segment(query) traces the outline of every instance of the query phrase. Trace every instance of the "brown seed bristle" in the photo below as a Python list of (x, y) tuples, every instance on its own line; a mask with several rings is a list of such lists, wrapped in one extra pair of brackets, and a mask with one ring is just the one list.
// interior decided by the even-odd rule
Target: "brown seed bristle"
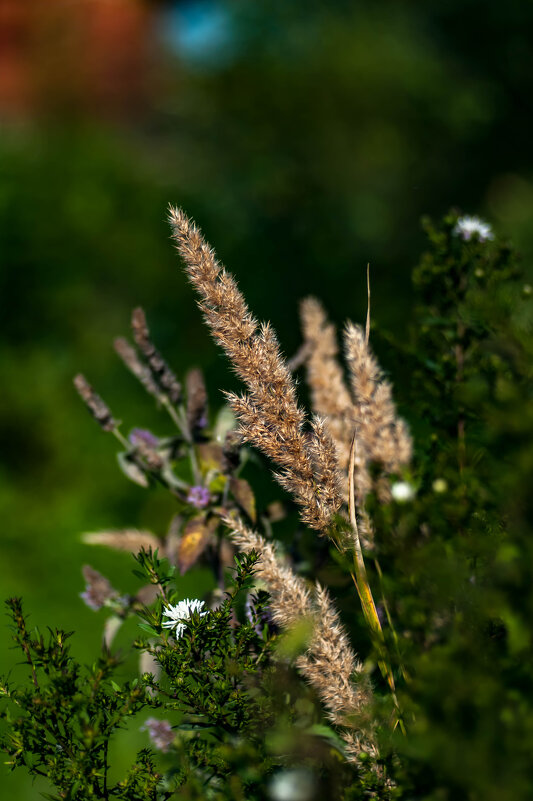
[(282, 563), (274, 546), (258, 534), (245, 526), (240, 519), (225, 518), (223, 522), (227, 525), (231, 532), (230, 536), (235, 545), (243, 552), (255, 551), (262, 556), (256, 566), (256, 574), (267, 584), (272, 597), (272, 612), (274, 621), (284, 627), (291, 626), (305, 618), (313, 615), (314, 610), (312, 605), (309, 591), (304, 580), (293, 572), (290, 567)]
[(317, 299), (310, 297), (303, 300), (300, 308), (304, 345), (307, 349), (307, 382), (311, 390), (311, 399), (314, 412), (325, 417), (328, 430), (335, 444), (340, 467), (344, 472), (347, 468), (355, 413), (350, 394), (345, 383), (342, 369), (337, 359), (339, 350), (334, 326), (328, 323), (323, 307)]
[[(371, 462), (378, 463), (386, 473), (396, 472), (410, 461), (412, 446), (406, 423), (398, 417), (392, 397), (392, 388), (389, 382), (383, 379), (379, 366), (369, 347), (362, 328), (348, 321), (345, 331), (345, 343), (346, 359), (349, 366), (355, 413), (355, 424), (357, 448), (355, 459), (355, 486), (361, 537), (368, 548), (372, 545), (373, 537), (372, 525), (364, 507), (366, 497), (372, 486), (368, 468)], [(376, 488), (381, 501), (386, 502), (388, 494), (384, 481), (380, 479)]]
[[(350, 447), (354, 429), (357, 433), (357, 448), (355, 456), (355, 482), (361, 538), (367, 549), (373, 545), (373, 528), (364, 507), (365, 501), (373, 486), (369, 469), (371, 462), (376, 462), (388, 473), (396, 471), (410, 459), (410, 438), (405, 423), (397, 418), (390, 384), (382, 379), (380, 367), (368, 348), (367, 331), (349, 322), (345, 333), (347, 363), (350, 369), (352, 397), (345, 382), (342, 369), (337, 358), (339, 350), (334, 326), (329, 323), (322, 305), (314, 298), (307, 298), (300, 304), (304, 345), (308, 349), (307, 362), (307, 380), (311, 390), (312, 408), (324, 418), (324, 424), (333, 440), (340, 465), (344, 473), (348, 468)], [(386, 498), (385, 477), (380, 476), (379, 499)], [(347, 500), (346, 480), (341, 494)]]
[(341, 488), (341, 480), (336, 450), (333, 440), (329, 433), (324, 418), (315, 415), (312, 421), (312, 431), (307, 442), (313, 465), (315, 479), (319, 488), (320, 503), (327, 511), (329, 518), (338, 512), (342, 503)]
[(73, 380), (74, 385), (80, 396), (86, 405), (94, 419), (96, 420), (103, 430), (109, 432), (115, 429), (117, 425), (108, 406), (96, 392), (82, 374), (77, 374)]
[(143, 548), (147, 550), (152, 547), (152, 551), (159, 549), (161, 554), (162, 543), (160, 539), (150, 532), (130, 529), (96, 532), (89, 532), (82, 535), (83, 542), (96, 545), (104, 545), (117, 550), (125, 551), (129, 551), (136, 554)]
[(190, 430), (193, 431), (203, 428), (207, 423), (207, 401), (208, 401), (204, 378), (201, 370), (197, 368), (193, 368), (186, 374), (186, 385), (187, 405), (186, 407), (187, 419)]
[[(302, 578), (296, 575), (290, 567), (282, 562), (274, 546), (258, 534), (244, 526), (241, 520), (226, 518), (224, 522), (230, 528), (232, 540), (239, 549), (245, 552), (254, 551), (261, 555), (256, 567), (256, 574), (266, 583), (271, 596), (271, 608), (273, 619), (283, 627), (290, 627), (305, 619), (311, 620), (313, 625), (312, 635), (306, 652), (297, 658), (296, 665), (317, 693), (328, 712), (328, 716), (334, 724), (350, 729), (352, 737), (360, 741), (359, 757), (363, 751), (376, 755), (377, 751), (372, 736), (360, 728), (360, 721), (365, 718), (372, 701), (372, 689), (361, 664), (357, 659), (349, 643), (348, 637), (326, 590), (317, 584), (312, 597)], [(357, 761), (355, 751), (348, 757)]]
[(133, 310), (131, 324), (134, 338), (139, 348), (145, 357), (152, 373), (153, 378), (173, 405), (180, 403), (182, 395), (181, 386), (174, 373), (156, 348), (151, 339), (147, 323), (145, 314), (142, 308), (139, 307)]
[(383, 379), (380, 368), (367, 343), (362, 328), (348, 322), (345, 332), (346, 357), (350, 372), (355, 410), (359, 449), (363, 458), (379, 463), (389, 472), (393, 472), (411, 459), (411, 441), (405, 422), (398, 418), (392, 396), (392, 388), (390, 383)]
[[(307, 653), (300, 657), (297, 664), (317, 692), (327, 709), (331, 720), (338, 725), (349, 725), (350, 717), (360, 712), (371, 703), (372, 692), (362, 665), (357, 659), (351, 647), (346, 633), (327, 591), (317, 583), (315, 590), (314, 601), (317, 612), (314, 621), (314, 629), (312, 639)], [(352, 680), (357, 676), (357, 684)]]
[(125, 338), (119, 337), (114, 340), (114, 349), (130, 372), (136, 377), (150, 394), (160, 400), (161, 398), (161, 393), (153, 379), (150, 369), (144, 364), (140, 360), (136, 351)]

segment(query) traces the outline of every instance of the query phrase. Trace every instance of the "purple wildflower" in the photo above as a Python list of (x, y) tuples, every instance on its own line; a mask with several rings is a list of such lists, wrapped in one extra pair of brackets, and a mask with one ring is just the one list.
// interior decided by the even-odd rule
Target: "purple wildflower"
[(141, 728), (141, 730), (148, 730), (149, 736), (154, 746), (163, 752), (167, 752), (175, 737), (170, 722), (166, 720), (159, 720), (155, 718), (149, 718)]
[(208, 424), (208, 419), (206, 414), (201, 415), (195, 424), (197, 429), (201, 429), (205, 428)]
[(187, 498), (188, 503), (199, 509), (203, 509), (209, 505), (211, 498), (209, 491), (207, 488), (200, 486), (194, 486), (190, 488)]
[(157, 448), (159, 444), (159, 439), (153, 434), (149, 430), (137, 428), (133, 428), (129, 435), (129, 440), (132, 445), (136, 447), (140, 445), (145, 445), (151, 448)]

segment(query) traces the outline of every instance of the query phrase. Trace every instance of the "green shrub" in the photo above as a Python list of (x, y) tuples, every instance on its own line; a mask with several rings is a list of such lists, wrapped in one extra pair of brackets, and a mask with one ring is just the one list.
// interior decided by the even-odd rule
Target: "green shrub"
[[(531, 400), (531, 295), (510, 245), (495, 238), (487, 223), (452, 212), (437, 226), (424, 222), (430, 245), (413, 274), (418, 303), (401, 342), (378, 330), (375, 339), (388, 360), (411, 431), (397, 412), (390, 386), (369, 346), (370, 316), (365, 329), (348, 322), (344, 338), (347, 378), (338, 362), (335, 332), (317, 300), (302, 303), (303, 348), (285, 362), (271, 328), (253, 318), (237, 286), (189, 219), (171, 208), (173, 235), (209, 327), (247, 389), (210, 418), (202, 373), (191, 370), (183, 386), (154, 345), (142, 309), (133, 311), (132, 325), (136, 348), (121, 338), (114, 345), (126, 365), (170, 419), (176, 431), (165, 438), (136, 427), (126, 437), (117, 418), (82, 375), (75, 377), (76, 388), (100, 427), (120, 441), (119, 467), (146, 492), (163, 486), (176, 507), (166, 536), (126, 528), (84, 535), (87, 542), (134, 553), (140, 586), (133, 596), (116, 591), (109, 580), (86, 565), (84, 601), (93, 609), (108, 608), (102, 653), (91, 668), (82, 668), (68, 652), (65, 633), (51, 630), (48, 640), (27, 628), (19, 599), (9, 601), (16, 643), (27, 666), (27, 683), (2, 682), (3, 747), (11, 765), (48, 778), (58, 799), (264, 799), (302, 801), (326, 796), (342, 799), (527, 799), (531, 795), (533, 727), (531, 492), (533, 414)], [(109, 745), (133, 719), (148, 731), (153, 747), (131, 755), (132, 767), (126, 778), (110, 778)], [(116, 631), (132, 617), (142, 633), (130, 646), (141, 657), (137, 673), (112, 650)], [(210, 569), (212, 591), (202, 599), (182, 598), (181, 575)], [(270, 504), (254, 493), (250, 481), (270, 466), (285, 494)], [(312, 416), (298, 403), (294, 373), (306, 365)]]

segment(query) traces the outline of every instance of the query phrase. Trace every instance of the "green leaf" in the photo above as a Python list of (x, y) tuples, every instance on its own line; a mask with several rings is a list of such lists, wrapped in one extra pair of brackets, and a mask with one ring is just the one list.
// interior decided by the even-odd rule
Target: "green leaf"
[(204, 515), (195, 517), (188, 521), (185, 526), (177, 548), (177, 559), (179, 571), (183, 575), (190, 567), (194, 565), (212, 539), (212, 535), (218, 525), (218, 519), (213, 517), (207, 522)]
[(141, 622), (137, 624), (141, 629), (152, 636), (158, 637), (159, 636), (159, 632), (147, 623)]
[(178, 730), (189, 731), (201, 730), (205, 731), (210, 729), (214, 729), (218, 728), (213, 724), (207, 723), (194, 722), (196, 723), (190, 722), (192, 723), (183, 723), (173, 727)]
[(126, 477), (141, 487), (146, 488), (149, 486), (149, 481), (145, 473), (131, 458), (130, 454), (126, 452), (119, 452), (117, 455), (117, 460), (120, 468)]
[(293, 658), (304, 651), (308, 644), (311, 638), (313, 630), (313, 621), (310, 616), (309, 618), (303, 618), (292, 626), (279, 637), (276, 643), (276, 649), (281, 656)]
[(310, 734), (327, 739), (333, 745), (342, 753), (344, 752), (345, 745), (336, 732), (332, 728), (325, 724), (321, 724), (317, 723), (312, 725), (308, 730)]

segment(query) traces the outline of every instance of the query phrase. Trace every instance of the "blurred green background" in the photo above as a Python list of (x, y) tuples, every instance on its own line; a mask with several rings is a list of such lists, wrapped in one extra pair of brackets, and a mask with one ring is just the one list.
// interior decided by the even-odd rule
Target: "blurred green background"
[[(3, 0), (0, 17), (0, 233), (2, 314), (0, 419), (2, 547), (0, 565), (1, 596), (23, 595), (33, 623), (76, 629), (74, 650), (83, 660), (95, 657), (104, 618), (83, 606), (81, 565), (87, 561), (110, 576), (122, 591), (132, 590), (131, 558), (81, 544), (80, 532), (133, 525), (163, 532), (173, 509), (165, 495), (128, 484), (116, 467), (114, 442), (99, 431), (73, 391), (72, 376), (81, 369), (128, 428), (139, 424), (165, 435), (169, 426), (119, 363), (110, 345), (114, 336), (127, 333), (131, 307), (143, 304), (156, 340), (178, 373), (197, 363), (205, 368), (213, 409), (235, 381), (208, 336), (172, 248), (165, 219), (167, 203), (182, 205), (196, 220), (238, 280), (255, 314), (272, 321), (289, 355), (298, 347), (297, 301), (309, 292), (320, 296), (337, 322), (365, 314), (365, 267), (372, 263), (373, 319), (401, 337), (411, 312), (410, 272), (424, 243), (419, 224), (421, 214), (441, 215), (452, 205), (487, 218), (521, 249), (527, 269), (533, 260), (532, 50), (533, 5), (517, 0), (402, 2), (269, 0), (161, 2), (134, 0), (47, 0)], [(38, 793), (25, 776), (10, 775), (0, 781), (0, 798), (35, 799)], [(13, 661), (7, 630), (0, 639), (1, 672)], [(143, 746), (144, 734), (124, 735)]]

